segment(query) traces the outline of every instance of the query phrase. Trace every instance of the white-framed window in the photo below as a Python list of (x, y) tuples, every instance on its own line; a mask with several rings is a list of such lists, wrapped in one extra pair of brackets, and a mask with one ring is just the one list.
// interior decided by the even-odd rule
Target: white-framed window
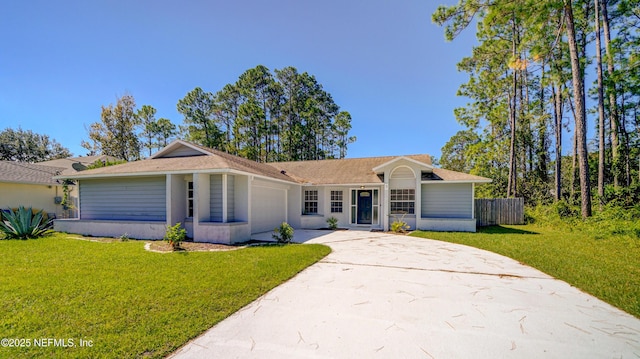
[(390, 189), (390, 214), (415, 214), (415, 189)]
[(318, 212), (318, 190), (305, 190), (304, 193), (304, 214), (317, 214)]
[(187, 182), (187, 216), (188, 218), (192, 218), (194, 213), (194, 185), (192, 181)]
[(343, 191), (341, 190), (337, 191), (331, 190), (330, 195), (331, 213), (342, 213), (343, 211)]

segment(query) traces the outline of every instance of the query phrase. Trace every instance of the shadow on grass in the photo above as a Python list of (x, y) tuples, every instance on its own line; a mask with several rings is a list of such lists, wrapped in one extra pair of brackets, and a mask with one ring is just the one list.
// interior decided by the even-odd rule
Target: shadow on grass
[(539, 233), (531, 231), (514, 228), (505, 227), (498, 225), (494, 226), (478, 227), (478, 233), (497, 234), (539, 234)]

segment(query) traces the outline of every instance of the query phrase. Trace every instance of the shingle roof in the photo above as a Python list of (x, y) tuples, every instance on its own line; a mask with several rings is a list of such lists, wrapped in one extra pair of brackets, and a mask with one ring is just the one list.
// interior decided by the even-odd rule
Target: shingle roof
[(216, 150), (210, 149), (206, 149), (209, 153), (208, 155), (185, 157), (173, 157), (148, 159), (84, 171), (69, 176), (73, 178), (91, 177), (105, 175), (150, 174), (161, 174), (176, 171), (202, 171), (220, 169), (228, 169), (240, 171), (286, 181), (295, 182), (292, 178), (281, 173), (275, 168), (270, 165), (249, 160), (232, 155)]
[(459, 172), (438, 168), (434, 168), (432, 172), (442, 180), (449, 181), (465, 181), (484, 182), (488, 182), (492, 181), (488, 178)]
[[(288, 162), (260, 163), (233, 155), (217, 150), (182, 141), (178, 141), (171, 144), (162, 155), (167, 155), (181, 144), (188, 147), (199, 149), (203, 155), (179, 157), (158, 157), (80, 172), (72, 175), (71, 178), (96, 177), (118, 175), (163, 174), (169, 172), (205, 171), (221, 169), (229, 169), (285, 181), (301, 183), (326, 184), (340, 184), (381, 183), (382, 179), (375, 173), (373, 169), (394, 160), (405, 158), (422, 163), (431, 168), (431, 157), (425, 154), (419, 155), (392, 156)], [(441, 180), (452, 181), (489, 181), (485, 178), (441, 169), (432, 169)]]
[(273, 166), (280, 170), (284, 170), (286, 174), (294, 178), (299, 182), (303, 183), (326, 184), (346, 184), (369, 183), (378, 183), (383, 182), (373, 170), (374, 168), (398, 158), (403, 157), (409, 158), (431, 166), (431, 156), (424, 155), (390, 156), (361, 158), (339, 159), (308, 161), (285, 162), (269, 163)]
[[(61, 167), (65, 169), (62, 173), (65, 174), (69, 174), (78, 172), (77, 168), (77, 164), (81, 164), (81, 167), (85, 167), (90, 165), (98, 161), (116, 161), (119, 159), (112, 156), (102, 155), (97, 156), (88, 156), (72, 157), (39, 162), (37, 164), (54, 167)], [(73, 166), (76, 165), (76, 168)]]
[(55, 185), (59, 184), (53, 177), (65, 170), (61, 167), (55, 167), (21, 162), (5, 161), (0, 161), (0, 182), (21, 183), (36, 184)]

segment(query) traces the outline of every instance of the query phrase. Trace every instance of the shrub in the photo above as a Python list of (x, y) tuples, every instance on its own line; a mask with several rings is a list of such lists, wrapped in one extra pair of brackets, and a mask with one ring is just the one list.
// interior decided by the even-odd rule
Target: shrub
[(398, 218), (394, 216), (394, 220), (391, 224), (390, 229), (395, 233), (406, 233), (406, 231), (410, 229), (410, 227), (404, 220), (406, 213), (403, 213), (401, 217), (398, 220)]
[(410, 227), (407, 223), (402, 220), (400, 220), (396, 219), (391, 225), (391, 231), (395, 232), (396, 233), (406, 233), (406, 230), (410, 229)]
[(286, 243), (284, 244), (290, 243), (293, 238), (294, 233), (294, 229), (287, 223), (286, 222), (282, 222), (282, 224), (278, 227), (274, 229), (274, 233), (272, 235), (273, 238), (277, 240), (278, 243)]
[(326, 222), (327, 222), (328, 226), (328, 228), (334, 230), (338, 228), (338, 220), (337, 218), (332, 216), (333, 217), (328, 218)]
[(34, 213), (31, 207), (27, 208), (21, 206), (16, 210), (10, 209), (1, 215), (0, 230), (5, 236), (7, 238), (27, 239), (40, 237), (51, 232), (49, 229), (52, 223), (51, 219), (45, 219), (46, 215), (43, 210)]
[(167, 226), (167, 230), (163, 239), (168, 242), (172, 247), (174, 251), (181, 248), (181, 243), (185, 240), (186, 236), (186, 229), (182, 228), (181, 223), (179, 222), (172, 226)]
[(561, 218), (572, 217), (579, 217), (580, 213), (580, 210), (578, 206), (571, 205), (566, 202), (567, 201), (561, 200), (555, 204), (555, 208), (559, 217)]

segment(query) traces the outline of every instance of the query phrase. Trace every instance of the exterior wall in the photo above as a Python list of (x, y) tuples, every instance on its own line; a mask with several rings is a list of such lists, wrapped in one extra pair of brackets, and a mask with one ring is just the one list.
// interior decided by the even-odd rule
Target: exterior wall
[(279, 226), (282, 222), (287, 221), (287, 194), (288, 186), (278, 183), (254, 179), (251, 184), (251, 215), (250, 219), (251, 227), (251, 233), (256, 233), (270, 231)]
[(194, 242), (201, 242), (218, 243), (225, 244), (230, 244), (247, 241), (250, 239), (251, 233), (251, 225), (245, 222), (223, 223), (216, 223), (211, 222), (207, 223), (201, 223), (196, 227), (194, 229)]
[[(388, 219), (389, 225), (396, 221), (404, 221), (412, 229), (416, 229), (416, 219), (419, 208), (419, 204), (418, 199), (420, 195), (420, 191), (416, 179), (420, 178), (421, 170), (419, 167), (412, 163), (407, 161), (401, 161), (390, 172), (388, 188), (390, 190), (386, 192), (385, 200), (388, 205)], [(400, 214), (394, 213), (392, 215), (390, 205), (391, 202), (390, 191), (394, 189), (412, 189), (415, 191), (414, 208), (414, 213)]]
[(298, 185), (292, 185), (288, 192), (287, 204), (288, 214), (288, 223), (294, 228), (307, 228), (302, 225), (302, 195), (303, 187)]
[(469, 183), (429, 183), (427, 184), (422, 184), (422, 199), (421, 218), (458, 218), (473, 219), (473, 184)]
[(420, 218), (417, 222), (417, 228), (421, 230), (438, 231), (472, 232), (476, 232), (476, 219), (448, 218)]
[[(378, 196), (380, 203), (378, 207), (378, 222), (370, 225), (360, 225), (351, 223), (352, 200), (351, 190), (361, 190), (360, 186), (356, 188), (352, 186), (304, 186), (299, 189), (297, 188), (292, 192), (299, 193), (294, 200), (289, 200), (290, 206), (296, 206), (296, 211), (290, 211), (292, 217), (290, 223), (295, 228), (314, 229), (325, 228), (328, 226), (327, 221), (330, 217), (334, 217), (338, 219), (338, 227), (343, 228), (380, 228), (382, 224), (381, 216), (384, 206), (382, 197), (383, 189), (380, 187), (365, 187), (366, 190), (378, 189)], [(304, 200), (304, 190), (318, 190), (318, 214), (303, 214)], [(331, 191), (343, 191), (342, 208), (342, 212), (331, 213)]]
[(62, 186), (28, 184), (6, 183), (0, 183), (0, 209), (14, 208), (18, 208), (19, 206), (30, 207), (34, 209), (42, 209), (48, 213), (55, 213), (59, 219), (63, 211), (62, 206), (55, 204), (54, 200), (56, 196), (61, 197), (63, 196)]
[(222, 174), (211, 175), (210, 184), (210, 222), (223, 222), (223, 198), (222, 194), (223, 190), (222, 178)]
[[(306, 229), (316, 229), (326, 227), (326, 218), (328, 218), (329, 208), (327, 208), (327, 195), (328, 191), (324, 187), (318, 186), (303, 186), (301, 189), (300, 199), (301, 198), (300, 206), (301, 210), (298, 215), (300, 216), (300, 227)], [(317, 213), (304, 213), (305, 191), (314, 191), (318, 191), (318, 209)]]
[(166, 180), (164, 175), (156, 177), (138, 177), (103, 179), (90, 179), (79, 181), (80, 193), (80, 219), (99, 220), (123, 220), (152, 221), (166, 221)]
[(62, 232), (104, 237), (119, 237), (125, 234), (131, 238), (136, 239), (147, 239), (156, 240), (163, 239), (166, 231), (166, 222), (158, 222), (114, 220), (88, 220), (66, 219), (59, 219), (54, 221), (54, 230)]
[(186, 206), (187, 182), (184, 175), (167, 175), (167, 185), (166, 183), (167, 190), (166, 194), (168, 211), (167, 216), (167, 223), (171, 225), (181, 222), (184, 226), (187, 213), (186, 210)]
[[(250, 222), (250, 190), (251, 192), (250, 184), (250, 180), (248, 176), (234, 175), (234, 195), (233, 199), (234, 215), (234, 221), (241, 222)], [(231, 200), (231, 197), (228, 199)]]

